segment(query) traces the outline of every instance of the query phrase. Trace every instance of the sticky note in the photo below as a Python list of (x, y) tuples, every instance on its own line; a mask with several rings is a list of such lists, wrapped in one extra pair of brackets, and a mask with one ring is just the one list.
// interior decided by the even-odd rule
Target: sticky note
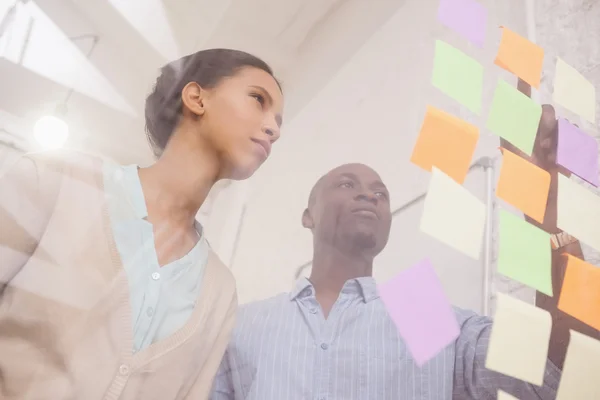
[(420, 230), (426, 233), (446, 244), (477, 260), (480, 255), (484, 229), (486, 209), (483, 203), (466, 189), (438, 169), (433, 166), (428, 192), (424, 202), (423, 214), (420, 223)]
[(557, 227), (575, 237), (582, 242), (600, 251), (600, 197), (581, 185), (573, 181), (561, 174), (558, 174), (557, 215)]
[(543, 222), (545, 214), (551, 180), (550, 174), (543, 169), (533, 164), (521, 157), (503, 148), (503, 160), (497, 187), (497, 196), (503, 200), (517, 208), (528, 216), (541, 223)]
[(565, 255), (568, 259), (565, 275), (558, 304), (559, 309), (590, 326), (600, 331), (600, 268), (584, 261), (571, 255)]
[(458, 182), (462, 184), (467, 174), (479, 137), (479, 128), (463, 120), (434, 107), (428, 106), (421, 130), (410, 160), (415, 164), (428, 171), (434, 166), (442, 171)]
[(498, 272), (508, 277), (531, 287), (549, 296), (553, 296), (551, 270), (552, 263), (550, 235), (544, 231), (530, 224), (526, 221), (504, 210), (500, 210), (499, 219), (499, 241)]
[(498, 393), (497, 400), (519, 400), (518, 398), (511, 395), (501, 390), (498, 390)]
[(593, 399), (600, 399), (600, 341), (587, 336), (571, 329), (569, 342), (558, 390), (556, 400)]
[(432, 84), (443, 92), (463, 105), (475, 114), (479, 114), (481, 109), (483, 78), (483, 66), (478, 62), (464, 53), (445, 42), (436, 40), (434, 64), (432, 79)]
[(550, 314), (546, 311), (501, 293), (497, 293), (496, 311), (489, 342), (485, 366), (489, 369), (524, 381), (538, 386), (542, 386), (547, 358), (552, 322)]
[(473, 0), (440, 0), (438, 11), (438, 19), (442, 24), (451, 29), (480, 48), (484, 47), (485, 38), (488, 18), (488, 11), (483, 5)]
[(539, 88), (542, 71), (544, 55), (544, 50), (539, 46), (505, 27), (502, 27), (502, 35), (500, 44), (497, 55), (495, 60), (495, 64), (509, 71), (531, 85), (532, 87)]
[(500, 79), (494, 93), (491, 107), (486, 126), (491, 132), (505, 139), (528, 155), (531, 155), (533, 149), (542, 112), (542, 107), (525, 95), (504, 81)]
[(600, 173), (599, 166), (599, 151), (598, 144), (592, 136), (586, 134), (580, 129), (563, 118), (559, 118), (558, 123), (558, 139), (556, 160), (558, 164), (564, 167), (568, 170), (596, 187), (600, 185), (599, 177)]
[(595, 123), (596, 94), (594, 86), (582, 75), (574, 68), (558, 57), (556, 67), (554, 82), (553, 100), (564, 107), (584, 118), (590, 122)]
[(424, 260), (403, 271), (388, 282), (378, 285), (379, 295), (417, 365), (420, 366), (432, 358), (458, 337), (460, 330), (453, 310), (431, 263), (427, 260)]

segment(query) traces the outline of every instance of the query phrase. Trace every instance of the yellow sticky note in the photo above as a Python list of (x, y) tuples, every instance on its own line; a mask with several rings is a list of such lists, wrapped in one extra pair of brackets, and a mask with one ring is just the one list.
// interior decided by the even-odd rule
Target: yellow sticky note
[(420, 230), (475, 259), (479, 259), (483, 237), (486, 209), (483, 203), (466, 189), (437, 168), (433, 167), (432, 174), (420, 224)]
[(570, 334), (570, 338), (557, 395), (556, 400), (595, 399), (600, 399), (600, 342), (592, 338), (575, 331), (571, 329)]
[(566, 255), (567, 259), (567, 265), (560, 296), (558, 304), (559, 309), (585, 323), (595, 329), (600, 330), (600, 268), (571, 255)]
[(582, 242), (600, 251), (600, 197), (581, 185), (573, 181), (561, 174), (558, 174), (557, 218), (557, 224), (558, 228), (577, 238)]
[(459, 183), (463, 183), (469, 168), (479, 137), (479, 128), (463, 120), (434, 107), (428, 106), (422, 127), (411, 157), (411, 161), (429, 172), (435, 166)]
[(551, 179), (550, 174), (546, 171), (533, 164), (521, 157), (503, 148), (503, 161), (497, 188), (497, 196), (517, 208), (528, 216), (541, 223), (543, 222), (547, 203)]
[(494, 63), (514, 74), (535, 88), (539, 88), (542, 71), (544, 55), (544, 50), (539, 46), (505, 27), (502, 27), (502, 34), (500, 46)]
[(489, 343), (485, 367), (491, 370), (540, 386), (542, 385), (547, 358), (552, 322), (550, 314), (546, 311), (501, 293), (497, 293), (496, 311)]
[(518, 398), (511, 395), (501, 390), (498, 390), (498, 393), (497, 400), (519, 400)]
[(561, 105), (584, 118), (590, 122), (595, 124), (596, 92), (594, 86), (582, 75), (574, 68), (565, 62), (561, 58), (557, 58), (556, 68), (554, 82), (553, 100), (557, 103)]

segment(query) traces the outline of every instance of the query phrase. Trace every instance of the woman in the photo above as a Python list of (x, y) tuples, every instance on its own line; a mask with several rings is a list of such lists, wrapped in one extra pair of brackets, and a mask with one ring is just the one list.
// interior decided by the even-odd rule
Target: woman
[(195, 217), (212, 186), (220, 179), (247, 179), (269, 156), (271, 146), (279, 137), (283, 99), (281, 90), (268, 65), (254, 56), (239, 51), (216, 49), (199, 52), (165, 66), (146, 102), (147, 135), (159, 160), (149, 168), (118, 166), (87, 155), (72, 153), (26, 155), (0, 181), (0, 399), (206, 399), (229, 338), (237, 305), (234, 278), (213, 254)]

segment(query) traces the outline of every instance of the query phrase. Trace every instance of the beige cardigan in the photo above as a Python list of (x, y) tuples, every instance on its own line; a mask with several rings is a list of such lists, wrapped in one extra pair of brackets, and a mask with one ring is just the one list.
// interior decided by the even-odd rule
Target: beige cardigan
[(26, 155), (8, 174), (0, 178), (0, 399), (54, 400), (137, 399), (150, 400), (193, 399), (208, 399), (213, 380), (229, 340), (237, 304), (234, 279), (229, 271), (211, 251), (197, 304), (189, 321), (173, 335), (137, 353), (133, 353), (131, 317), (127, 280), (111, 231), (103, 187), (100, 159), (76, 153)]

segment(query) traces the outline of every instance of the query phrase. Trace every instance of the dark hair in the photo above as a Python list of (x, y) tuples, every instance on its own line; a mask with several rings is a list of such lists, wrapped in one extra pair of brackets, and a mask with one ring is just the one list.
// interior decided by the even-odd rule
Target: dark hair
[(196, 82), (204, 88), (213, 88), (225, 77), (233, 76), (238, 70), (244, 67), (252, 67), (260, 69), (274, 76), (271, 68), (262, 60), (252, 55), (242, 51), (227, 49), (209, 49), (192, 54), (170, 63), (161, 68), (161, 74), (157, 79), (152, 92), (146, 99), (145, 108), (145, 114), (146, 134), (156, 157), (160, 156), (167, 144), (177, 124), (182, 111), (181, 93), (184, 87), (190, 82)]

